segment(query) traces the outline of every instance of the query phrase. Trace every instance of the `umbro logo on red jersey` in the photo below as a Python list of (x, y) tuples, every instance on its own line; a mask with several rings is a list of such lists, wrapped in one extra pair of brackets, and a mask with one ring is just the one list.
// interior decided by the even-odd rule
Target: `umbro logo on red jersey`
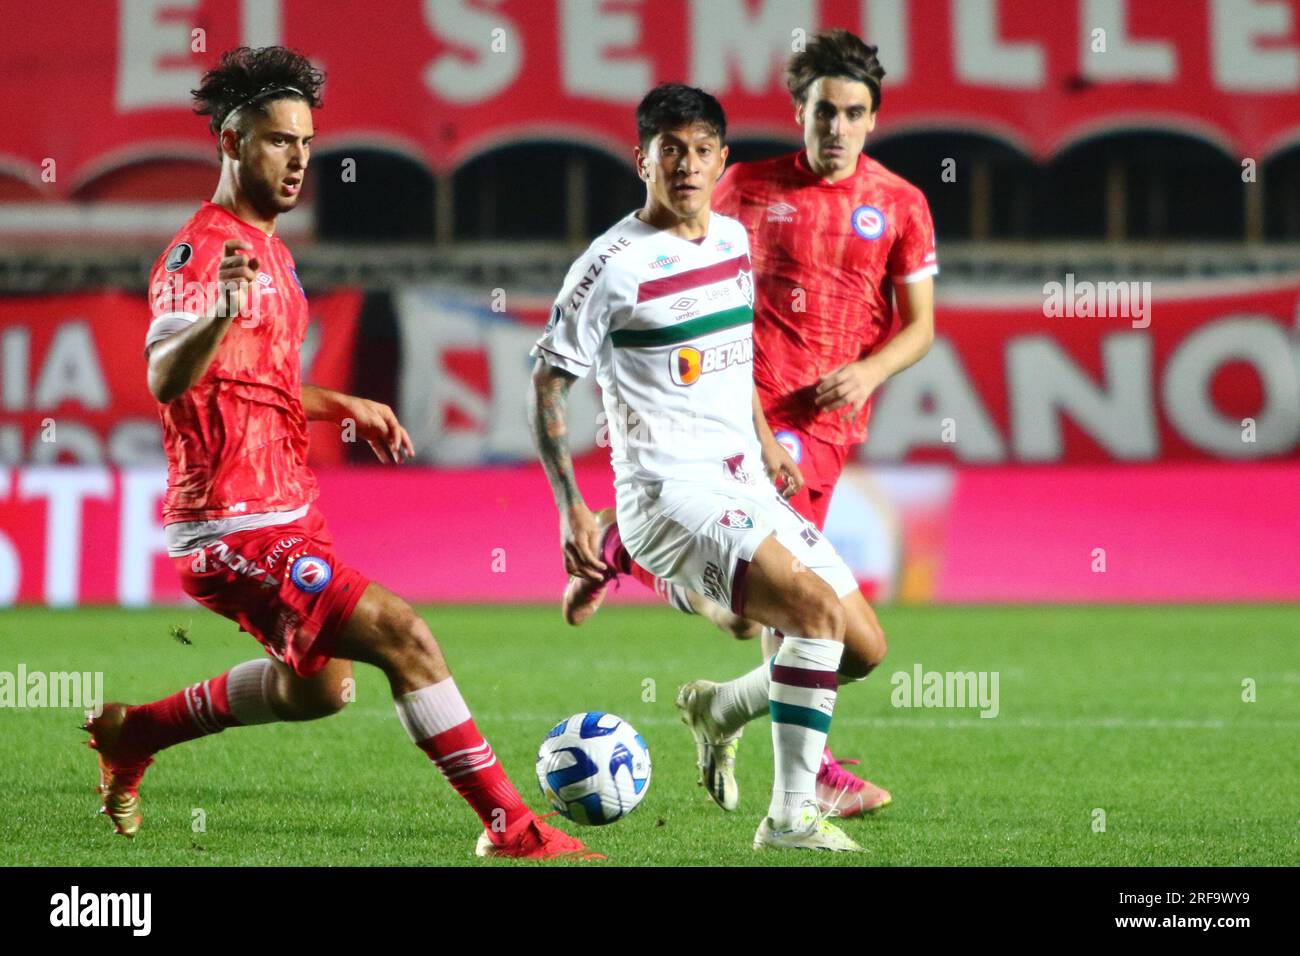
[(767, 222), (792, 222), (794, 215), (797, 212), (797, 208), (786, 202), (781, 201), (771, 204), (767, 208)]
[(273, 285), (273, 280), (272, 276), (264, 272), (259, 272), (256, 277), (258, 283), (261, 287), (262, 294), (278, 294), (278, 290)]

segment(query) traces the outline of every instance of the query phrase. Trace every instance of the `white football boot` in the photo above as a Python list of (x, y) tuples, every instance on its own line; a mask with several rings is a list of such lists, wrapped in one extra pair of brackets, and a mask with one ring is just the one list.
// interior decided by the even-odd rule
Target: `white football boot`
[(730, 735), (724, 734), (710, 714), (710, 705), (720, 685), (713, 681), (697, 680), (686, 684), (680, 688), (676, 703), (681, 713), (682, 722), (690, 729), (696, 743), (699, 784), (704, 787), (716, 804), (726, 811), (734, 811), (738, 805), (739, 793), (734, 770), (738, 743), (744, 728)]
[(804, 802), (797, 820), (788, 828), (774, 828), (771, 817), (765, 817), (756, 831), (753, 844), (754, 849), (803, 849), (839, 852), (865, 852), (864, 848), (825, 818), (815, 801)]

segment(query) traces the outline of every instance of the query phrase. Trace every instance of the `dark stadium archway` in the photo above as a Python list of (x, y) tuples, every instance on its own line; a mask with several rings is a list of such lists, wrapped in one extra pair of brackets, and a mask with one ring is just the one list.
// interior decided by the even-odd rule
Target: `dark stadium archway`
[(631, 159), (621, 160), (602, 150), (582, 144), (546, 140), (513, 143), (485, 152), (467, 162), (453, 174), (454, 224), (452, 235), (456, 240), (523, 239), (586, 242), (643, 202), (645, 189), (632, 170)]
[(1300, 241), (1300, 142), (1293, 146), (1276, 154), (1263, 166), (1261, 179), (1263, 188), (1264, 218), (1264, 231), (1266, 239)]
[(385, 149), (343, 146), (318, 153), (312, 160), (312, 172), (316, 187), (317, 238), (327, 240), (434, 241), (436, 225), (435, 178), (423, 164), (409, 156)]
[(211, 158), (204, 160), (170, 157), (150, 157), (112, 167), (86, 181), (75, 192), (75, 201), (83, 203), (123, 201), (193, 201), (195, 197), (210, 198), (217, 184), (220, 167), (214, 150)]
[(1044, 168), (1036, 213), (1038, 234), (1045, 237), (1108, 239), (1240, 239), (1244, 236), (1245, 214), (1241, 164), (1216, 145), (1196, 137), (1167, 131), (1123, 130), (1087, 139), (1063, 151)]
[(921, 189), (927, 197), (939, 239), (1031, 238), (1034, 234), (1033, 210), (1037, 202), (1038, 169), (1030, 158), (1005, 141), (976, 132), (906, 132), (868, 143), (868, 154)]

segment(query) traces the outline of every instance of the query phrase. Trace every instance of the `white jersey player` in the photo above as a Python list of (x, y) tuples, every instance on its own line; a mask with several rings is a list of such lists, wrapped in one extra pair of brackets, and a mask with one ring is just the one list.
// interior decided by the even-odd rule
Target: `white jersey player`
[[(704, 761), (732, 746), (745, 722), (764, 713), (772, 716), (775, 774), (771, 802), (753, 840), (756, 848), (862, 849), (841, 830), (824, 819), (815, 796), (815, 780), (840, 681), (862, 678), (874, 665), (865, 604), (852, 574), (826, 539), (778, 494), (769, 477), (784, 472), (788, 494), (798, 485), (798, 471), (763, 420), (752, 378), (753, 285), (745, 230), (738, 222), (710, 211), (709, 198), (726, 162), (725, 115), (714, 97), (684, 85), (666, 84), (651, 91), (638, 108), (637, 168), (647, 187), (647, 204), (597, 239), (569, 271), (545, 332), (535, 347), (530, 424), (560, 511), (565, 565), (570, 574), (599, 583), (614, 574), (608, 562), (619, 536), (627, 554), (654, 575), (703, 594), (718, 604), (783, 632), (784, 640), (773, 659), (733, 685), (724, 700), (710, 681), (684, 687), (682, 704)], [(575, 484), (566, 438), (565, 405), (571, 381), (594, 370), (602, 390), (616, 478), (617, 523), (591, 514)]]

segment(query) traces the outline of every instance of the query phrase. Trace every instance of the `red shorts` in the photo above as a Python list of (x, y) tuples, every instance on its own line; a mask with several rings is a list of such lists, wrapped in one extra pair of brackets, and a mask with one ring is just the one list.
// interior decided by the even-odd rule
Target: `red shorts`
[(798, 429), (771, 421), (770, 425), (775, 436), (791, 455), (805, 480), (805, 486), (788, 500), (801, 515), (815, 524), (818, 529), (823, 529), (834, 489), (842, 471), (851, 446), (828, 442), (806, 434)]
[(305, 678), (318, 672), (331, 658), (340, 633), (370, 581), (364, 575), (337, 560), (330, 535), (320, 511), (314, 506), (298, 521), (231, 534), (195, 553), (173, 558), (185, 592), (207, 608), (230, 619), (261, 642), (267, 652)]

